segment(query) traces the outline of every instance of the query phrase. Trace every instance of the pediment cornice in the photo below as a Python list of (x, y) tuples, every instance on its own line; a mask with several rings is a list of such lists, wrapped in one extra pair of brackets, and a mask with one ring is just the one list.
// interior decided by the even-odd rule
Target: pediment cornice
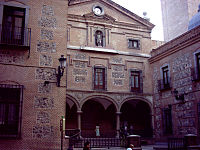
[(123, 7), (116, 3), (111, 0), (70, 0), (69, 3), (69, 7), (72, 6), (76, 5), (80, 5), (82, 3), (90, 3), (95, 1), (96, 2), (104, 3), (108, 5), (110, 7), (117, 10), (121, 13), (131, 18), (139, 23), (144, 24), (142, 25), (147, 26), (148, 29), (152, 30), (154, 26), (152, 23), (137, 15)]

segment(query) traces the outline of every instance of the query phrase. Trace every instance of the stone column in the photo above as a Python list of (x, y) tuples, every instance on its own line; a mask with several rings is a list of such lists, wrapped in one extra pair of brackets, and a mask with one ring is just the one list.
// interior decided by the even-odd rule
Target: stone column
[(78, 118), (77, 116), (78, 120), (77, 119), (78, 122), (78, 128), (81, 132), (81, 115), (82, 111), (77, 111)]
[(120, 134), (120, 116), (121, 112), (116, 112), (116, 137), (119, 138)]

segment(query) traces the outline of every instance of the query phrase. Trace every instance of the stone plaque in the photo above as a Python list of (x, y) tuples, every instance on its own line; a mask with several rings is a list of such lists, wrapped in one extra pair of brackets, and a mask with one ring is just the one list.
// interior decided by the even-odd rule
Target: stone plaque
[(40, 56), (40, 66), (52, 66), (53, 63), (52, 56), (48, 56), (48, 55), (43, 54), (41, 55)]
[(52, 6), (44, 5), (43, 4), (42, 11), (42, 15), (47, 16), (54, 16), (54, 11)]
[(42, 19), (38, 22), (39, 26), (43, 27), (54, 28), (56, 27), (56, 18), (50, 17), (44, 17), (44, 16), (40, 18)]
[(37, 111), (37, 123), (40, 124), (50, 123), (50, 118), (48, 113), (43, 111), (39, 111), (38, 113)]
[(112, 70), (115, 71), (123, 71), (124, 67), (125, 66), (120, 66), (114, 65), (116, 66), (112, 66)]
[(74, 65), (76, 65), (73, 67), (78, 68), (86, 68), (86, 62), (77, 61), (76, 60)]
[(81, 76), (76, 76), (75, 78), (75, 82), (85, 82), (86, 78), (85, 80), (85, 77)]
[(51, 84), (44, 85), (44, 83), (39, 83), (38, 88), (38, 92), (41, 93), (45, 94), (46, 93), (51, 93)]
[(41, 29), (41, 39), (46, 40), (53, 40), (53, 35), (54, 37), (53, 32), (54, 31), (44, 29)]
[(53, 136), (54, 131), (53, 130), (53, 126), (45, 126), (35, 125), (37, 126), (33, 126), (33, 138), (39, 138), (40, 139), (45, 138), (49, 138)]
[(52, 109), (54, 106), (54, 98), (50, 97), (43, 97), (35, 96), (34, 99), (34, 108), (48, 109)]
[(112, 57), (111, 60), (112, 63), (118, 64), (122, 64), (123, 63), (123, 59), (121, 58), (116, 57)]
[(44, 80), (54, 80), (55, 82), (56, 78), (56, 70), (55, 69), (47, 68), (37, 68), (35, 72), (35, 79)]
[(73, 75), (76, 75), (74, 76), (78, 75), (83, 76), (87, 76), (87, 70), (85, 69), (74, 69), (73, 71)]
[(125, 76), (124, 72), (112, 72), (112, 78), (125, 78)]
[(49, 42), (43, 41), (45, 42), (41, 41), (38, 41), (37, 46), (37, 51), (40, 52), (44, 52), (55, 53), (56, 51), (56, 43), (54, 42)]
[(114, 83), (112, 83), (116, 86), (123, 86), (123, 80), (118, 79), (114, 79)]
[(75, 55), (75, 59), (84, 60), (86, 59), (86, 54), (76, 53)]
[(0, 63), (6, 63), (19, 64), (23, 64), (24, 62), (24, 54), (20, 52), (16, 53), (15, 53), (8, 51), (0, 51)]

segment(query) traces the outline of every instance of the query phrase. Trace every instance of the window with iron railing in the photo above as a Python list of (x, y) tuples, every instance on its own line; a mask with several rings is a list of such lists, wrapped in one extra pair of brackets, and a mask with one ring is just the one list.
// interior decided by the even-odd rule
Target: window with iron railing
[(25, 8), (14, 7), (10, 6), (4, 6), (3, 17), (2, 16), (3, 20), (2, 23), (0, 26), (0, 34), (1, 32), (0, 42), (1, 46), (3, 45), (22, 46), (30, 46), (30, 42), (31, 30), (25, 27)]
[(23, 86), (15, 85), (4, 85), (0, 84), (0, 137), (18, 137), (20, 136), (21, 120), (22, 98)]
[(131, 92), (137, 92), (142, 93), (143, 91), (143, 84), (142, 71), (132, 69), (131, 71), (130, 69), (130, 82)]
[(172, 134), (173, 133), (172, 126), (172, 113), (171, 115), (172, 108), (170, 107), (172, 107), (170, 104), (168, 108), (164, 108), (163, 111), (163, 133), (166, 134)]
[(167, 82), (165, 82), (166, 80), (160, 79), (162, 80), (158, 80), (158, 85), (159, 91), (168, 90), (172, 89), (171, 88), (171, 78), (168, 77), (167, 79)]
[(106, 90), (106, 68), (102, 67), (94, 67), (94, 89), (97, 90)]
[(196, 53), (198, 54), (195, 54), (195, 66), (196, 67), (192, 68), (192, 70), (193, 81), (199, 81), (200, 79), (200, 53)]
[(161, 77), (162, 75), (162, 79), (160, 80), (158, 80), (159, 91), (166, 90), (170, 89), (171, 87), (170, 81), (171, 81), (169, 73), (169, 68), (170, 67), (166, 66), (161, 68), (162, 73)]

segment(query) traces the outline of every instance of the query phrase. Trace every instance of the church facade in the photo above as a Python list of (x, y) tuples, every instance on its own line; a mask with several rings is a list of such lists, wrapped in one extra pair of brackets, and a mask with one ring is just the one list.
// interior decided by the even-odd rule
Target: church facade
[(148, 60), (151, 49), (151, 40), (150, 33), (154, 25), (142, 18), (123, 8), (114, 2), (105, 0), (99, 1), (84, 1), (76, 0), (70, 2), (68, 7), (67, 58), (67, 94), (66, 129), (72, 129), (75, 127), (81, 130), (81, 137), (96, 137), (95, 128), (99, 126), (100, 136), (105, 137), (119, 137), (120, 129), (127, 126), (127, 129), (133, 128), (133, 132), (144, 137), (152, 137), (153, 121), (153, 117), (151, 89), (150, 70)]

